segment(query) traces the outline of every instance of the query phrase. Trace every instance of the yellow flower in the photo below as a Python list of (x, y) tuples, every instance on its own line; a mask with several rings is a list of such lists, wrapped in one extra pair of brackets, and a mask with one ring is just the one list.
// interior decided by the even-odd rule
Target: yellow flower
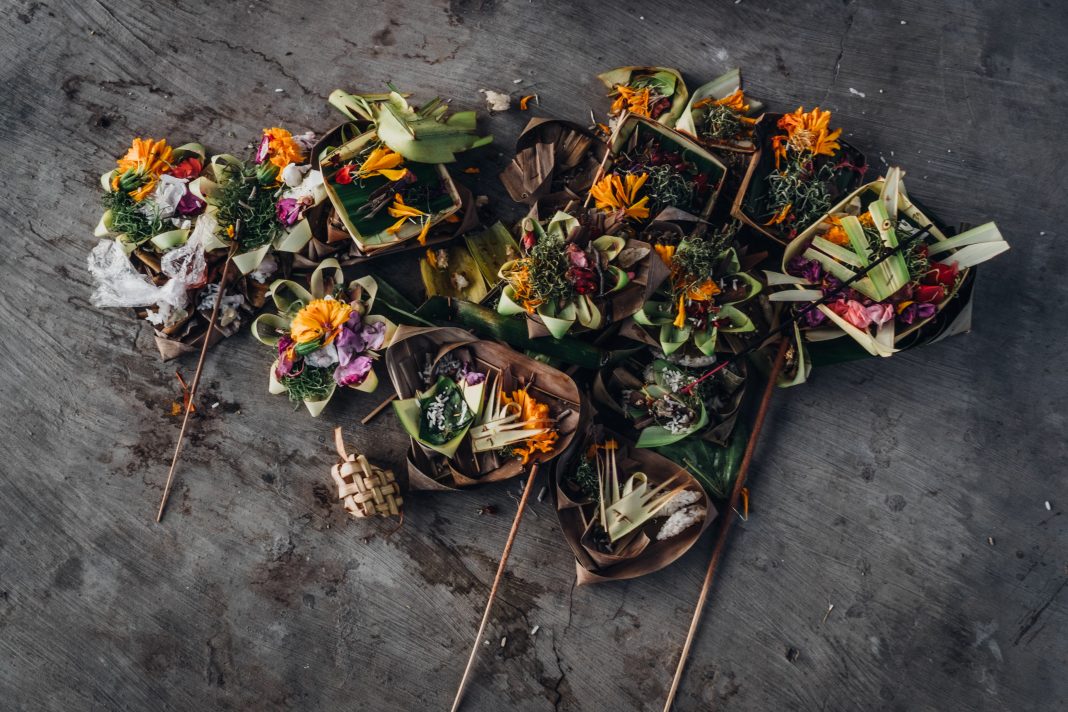
[(399, 219), (385, 231), (390, 234), (396, 234), (409, 219), (415, 219), (421, 222), (422, 226), (418, 239), (420, 245), (426, 245), (426, 238), (431, 222), (429, 214), (405, 203), (401, 194), (397, 192), (394, 197), (394, 202), (388, 209), (389, 215)]
[(677, 315), (673, 323), (673, 326), (678, 329), (682, 329), (685, 325), (686, 316), (685, 301), (685, 295), (680, 295), (678, 299)]
[(615, 86), (616, 97), (610, 108), (610, 115), (620, 115), (625, 110), (633, 114), (646, 117), (650, 117), (650, 90), (648, 86), (639, 90), (623, 84), (619, 84)]
[(153, 192), (159, 177), (173, 166), (173, 151), (165, 140), (135, 138), (127, 152), (123, 157), (117, 160), (117, 170), (112, 180), (112, 190), (118, 190), (121, 176), (132, 169), (142, 180), (142, 184), (129, 194), (136, 201), (141, 201)]
[(352, 310), (349, 304), (333, 299), (318, 299), (309, 303), (297, 313), (290, 326), (291, 338), (298, 344), (320, 341), (322, 346), (330, 344), (340, 332), (341, 328), (348, 320)]
[(357, 172), (357, 178), (367, 178), (377, 175), (381, 175), (391, 182), (399, 180), (405, 176), (407, 169), (397, 167), (402, 166), (404, 158), (384, 145), (374, 149), (362, 164)]
[[(519, 389), (512, 392), (511, 397), (505, 392), (501, 392), (501, 403), (505, 406), (515, 403), (520, 406), (520, 420), (525, 421), (524, 429), (537, 429), (550, 427), (552, 423), (548, 405), (539, 402), (524, 389)], [(527, 464), (531, 456), (536, 452), (548, 453), (552, 451), (558, 438), (558, 433), (550, 429), (529, 438), (513, 446), (513, 453), (520, 458), (521, 464)]]
[[(719, 99), (714, 99), (711, 97), (706, 97), (694, 103), (693, 109), (699, 109), (714, 105), (727, 107), (740, 114), (748, 113), (750, 109), (750, 105), (746, 102), (743, 91), (740, 88), (730, 94)], [(748, 122), (755, 123), (755, 120), (742, 118)]]
[(676, 246), (664, 244), (655, 244), (654, 249), (660, 257), (663, 262), (670, 267), (672, 263), (676, 250)]
[(788, 203), (783, 207), (779, 213), (778, 213), (765, 223), (765, 225), (775, 225), (783, 223), (789, 215), (792, 207), (792, 203)]
[(693, 301), (711, 301), (714, 296), (720, 293), (720, 288), (713, 279), (709, 278), (700, 283), (689, 288), (686, 293), (686, 298)]
[(538, 307), (544, 304), (544, 300), (537, 296), (534, 291), (530, 276), (529, 260), (523, 259), (518, 261), (503, 277), (513, 289), (517, 303), (521, 306), (530, 314), (534, 314)]
[(637, 193), (647, 180), (648, 174), (644, 173), (640, 175), (627, 174), (624, 181), (617, 174), (608, 175), (597, 181), (591, 189), (591, 193), (595, 199), (597, 208), (607, 212), (620, 211), (625, 215), (637, 219), (649, 218), (648, 195), (636, 201)]
[(264, 129), (263, 134), (268, 138), (268, 155), (270, 163), (278, 167), (279, 172), (291, 163), (301, 163), (304, 159), (304, 153), (302, 148), (293, 138), (291, 132), (282, 128), (275, 127)]
[(829, 130), (830, 111), (822, 111), (817, 107), (806, 113), (801, 106), (796, 111), (779, 119), (778, 127), (786, 131), (785, 136), (780, 135), (772, 138), (777, 168), (780, 160), (786, 156), (787, 146), (800, 153), (810, 153), (814, 155), (832, 156), (841, 147), (837, 140), (841, 133), (841, 129)]

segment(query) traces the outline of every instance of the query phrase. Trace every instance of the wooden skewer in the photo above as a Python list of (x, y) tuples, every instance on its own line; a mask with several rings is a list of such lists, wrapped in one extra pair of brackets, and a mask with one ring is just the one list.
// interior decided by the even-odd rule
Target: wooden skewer
[(377, 416), (393, 401), (397, 398), (397, 394), (393, 393), (371, 411), (360, 421), (362, 425), (366, 425)]
[(219, 310), (225, 290), (229, 267), (236, 250), (236, 240), (234, 246), (228, 254), (219, 283), (219, 288), (213, 307), (192, 382), (186, 395), (186, 406), (182, 424), (155, 521), (160, 523), (168, 500), (175, 470), (183, 446), (190, 415), (194, 409), (194, 401), (199, 385), (206, 356), (217, 320)]
[(790, 341), (784, 337), (781, 343), (767, 382), (754, 422), (752, 432), (743, 455), (724, 517), (717, 534), (716, 540), (693, 616), (663, 711), (670, 712), (676, 696), (690, 651), (712, 583), (736, 514), (736, 509), (756, 447), (757, 442), (767, 413), (770, 399), (775, 388), (778, 376), (783, 367)]
[(537, 462), (531, 468), (500, 561), (471, 651), (450, 712), (457, 712), (461, 705), (463, 697), (490, 615), (495, 598), (523, 515), (529, 498), (538, 469)]

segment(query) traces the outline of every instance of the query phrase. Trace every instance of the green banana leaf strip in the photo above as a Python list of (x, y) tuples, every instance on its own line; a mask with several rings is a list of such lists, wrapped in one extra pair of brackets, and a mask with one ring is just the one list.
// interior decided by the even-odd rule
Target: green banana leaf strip
[(689, 438), (655, 449), (658, 453), (686, 468), (702, 485), (713, 498), (724, 500), (729, 498), (748, 440), (748, 428), (740, 422), (735, 428), (726, 446), (721, 446), (700, 438)]

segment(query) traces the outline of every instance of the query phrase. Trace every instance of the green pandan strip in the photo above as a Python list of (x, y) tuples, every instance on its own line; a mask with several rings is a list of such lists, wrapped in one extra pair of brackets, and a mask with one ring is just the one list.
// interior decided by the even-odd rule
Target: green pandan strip
[(537, 313), (553, 337), (558, 339), (563, 337), (571, 329), (577, 318), (577, 310), (575, 304), (572, 303), (559, 310), (547, 306), (538, 309)]
[(663, 426), (656, 425), (647, 427), (642, 430), (636, 443), (638, 447), (653, 448), (668, 445), (680, 441), (707, 426), (709, 420), (705, 405), (701, 403), (699, 409), (699, 419), (696, 424), (679, 433), (672, 432)]

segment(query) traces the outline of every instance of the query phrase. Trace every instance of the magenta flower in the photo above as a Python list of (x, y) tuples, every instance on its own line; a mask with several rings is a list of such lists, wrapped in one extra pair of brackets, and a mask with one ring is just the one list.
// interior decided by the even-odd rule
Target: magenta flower
[(333, 376), (336, 383), (342, 386), (358, 386), (366, 379), (372, 368), (372, 360), (370, 357), (361, 355), (354, 358), (335, 369)]
[(175, 209), (176, 214), (187, 217), (197, 215), (203, 211), (206, 205), (205, 201), (202, 200), (191, 192), (187, 191), (179, 201)]
[(284, 198), (279, 200), (276, 206), (276, 216), (280, 223), (287, 227), (291, 227), (300, 219), (302, 205), (296, 198)]
[(267, 157), (269, 152), (270, 138), (265, 132), (255, 154), (254, 161), (258, 164), (262, 163)]
[(278, 354), (278, 364), (276, 370), (276, 377), (280, 379), (294, 374), (298, 359), (292, 347), (296, 344), (289, 336), (282, 336), (277, 344)]

